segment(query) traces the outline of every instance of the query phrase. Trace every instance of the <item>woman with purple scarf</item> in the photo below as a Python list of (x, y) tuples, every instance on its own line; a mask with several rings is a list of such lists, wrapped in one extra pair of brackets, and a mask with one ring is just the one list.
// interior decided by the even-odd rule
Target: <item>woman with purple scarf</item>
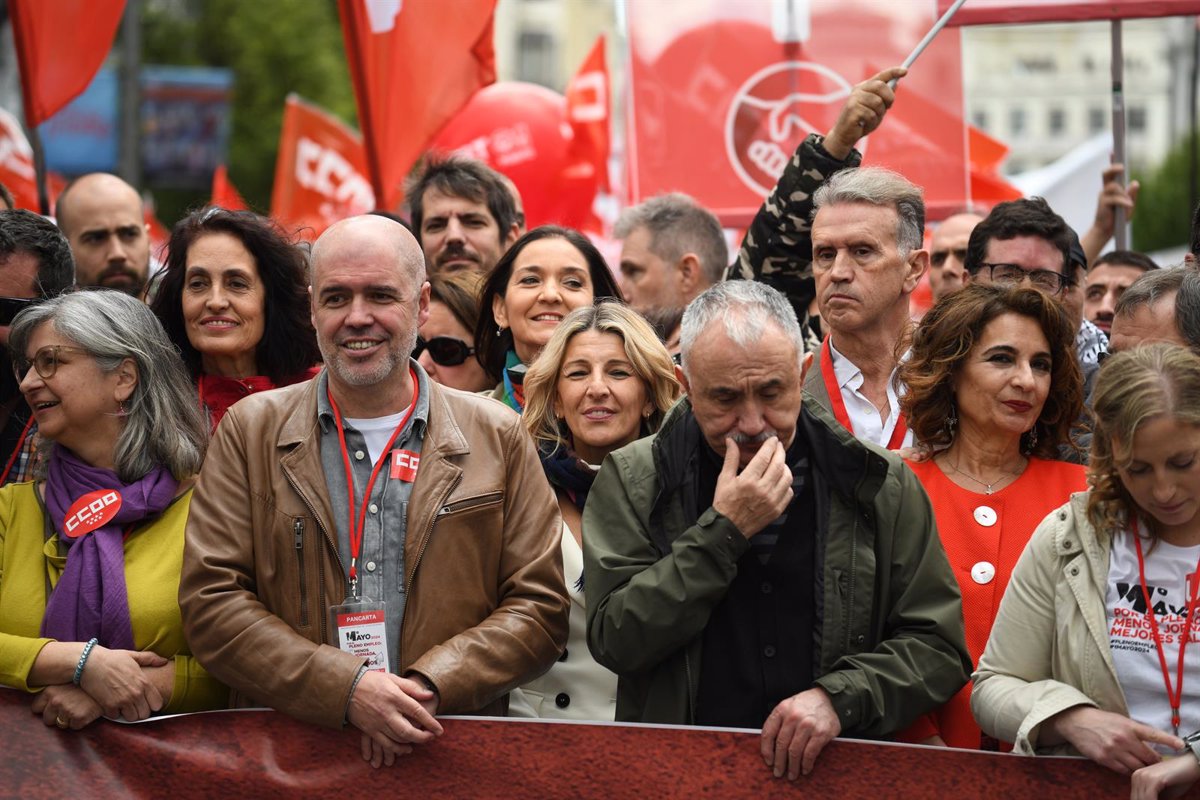
[(615, 713), (617, 677), (591, 657), (586, 640), (586, 613), (583, 578), (583, 540), (582, 513), (591, 485), (607, 454), (656, 431), (680, 392), (671, 356), (645, 319), (617, 301), (605, 301), (574, 310), (561, 321), (525, 377), (525, 425), (538, 444), (545, 473), (557, 495), (564, 523), (561, 540), (565, 576), (571, 604), (567, 647), (557, 663), (544, 675), (510, 694), (510, 716), (612, 721)]
[(20, 388), (36, 419), (40, 437), (34, 481), (0, 488), (0, 683), (36, 694), (32, 708), (47, 724), (79, 730), (101, 716), (136, 721), (157, 712), (179, 712), (224, 707), (228, 692), (194, 660), (183, 637), (177, 595), (192, 477), (199, 469), (207, 442), (207, 427), (183, 362), (152, 312), (138, 300), (112, 290), (63, 295), (22, 312), (12, 326), (9, 343)]

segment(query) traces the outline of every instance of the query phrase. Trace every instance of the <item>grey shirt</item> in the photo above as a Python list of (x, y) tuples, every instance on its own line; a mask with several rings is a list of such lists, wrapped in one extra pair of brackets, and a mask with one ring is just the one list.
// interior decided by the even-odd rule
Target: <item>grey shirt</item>
[[(406, 600), (404, 545), (407, 533), (407, 509), (413, 483), (390, 477), (391, 453), (382, 453), (380, 457), (384, 462), (372, 490), (366, 512), (357, 570), (359, 596), (384, 607), (389, 662), (392, 672), (399, 671), (399, 645)], [(320, 453), (331, 505), (336, 523), (340, 559), (346, 571), (347, 598), (351, 597), (348, 576), (351, 561), (349, 539), (349, 504), (344, 462), (332, 407), (329, 400), (327, 371), (318, 376), (318, 418), (321, 430)], [(429, 377), (415, 361), (409, 361), (417, 377), (417, 399), (415, 408), (391, 449), (420, 453), (428, 423), (429, 405)], [(343, 427), (353, 475), (356, 514), (362, 510), (363, 494), (373, 469), (364, 436), (343, 419)]]

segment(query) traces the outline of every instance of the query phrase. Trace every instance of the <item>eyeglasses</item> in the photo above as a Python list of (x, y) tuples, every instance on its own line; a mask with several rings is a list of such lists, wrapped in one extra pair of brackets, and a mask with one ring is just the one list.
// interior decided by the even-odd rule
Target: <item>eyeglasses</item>
[(42, 298), (30, 298), (0, 297), (0, 325), (10, 325), (14, 319), (20, 312), (41, 302)]
[(31, 366), (42, 379), (49, 379), (55, 374), (59, 365), (60, 353), (67, 352), (89, 355), (88, 351), (75, 347), (60, 345), (49, 345), (41, 348), (36, 352), (31, 360), (22, 358), (15, 359), (13, 366), (15, 374), (19, 382), (27, 374)]
[(1027, 270), (1016, 264), (999, 263), (993, 264), (985, 263), (980, 266), (988, 269), (991, 280), (994, 284), (1012, 285), (1021, 284), (1027, 277), (1033, 286), (1051, 294), (1057, 294), (1074, 283), (1073, 279), (1057, 271), (1041, 269)]
[(419, 357), (423, 351), (428, 350), (432, 361), (439, 366), (451, 367), (463, 364), (467, 358), (475, 353), (475, 349), (459, 339), (445, 336), (439, 336), (426, 340), (422, 337), (418, 337), (416, 346), (412, 355), (414, 359)]
[(967, 250), (965, 248), (954, 248), (956, 249), (938, 250), (932, 251), (930, 255), (931, 265), (936, 268), (942, 268), (951, 254), (961, 263), (965, 263)]

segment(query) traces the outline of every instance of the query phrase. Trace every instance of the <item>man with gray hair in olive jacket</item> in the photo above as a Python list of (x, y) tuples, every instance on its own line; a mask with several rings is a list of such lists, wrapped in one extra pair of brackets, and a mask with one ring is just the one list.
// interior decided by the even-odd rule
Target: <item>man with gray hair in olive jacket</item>
[(611, 453), (594, 482), (583, 519), (589, 645), (595, 659), (618, 674), (617, 720), (762, 728), (761, 753), (776, 777), (808, 774), (823, 746), (838, 735), (885, 738), (946, 701), (966, 683), (971, 664), (964, 640), (960, 593), (939, 540), (929, 500), (912, 472), (894, 455), (856, 439), (801, 390), (810, 361), (794, 311), (782, 294), (760, 283), (732, 280), (710, 288), (690, 304), (682, 322), (680, 379), (689, 395), (672, 409), (658, 434)]

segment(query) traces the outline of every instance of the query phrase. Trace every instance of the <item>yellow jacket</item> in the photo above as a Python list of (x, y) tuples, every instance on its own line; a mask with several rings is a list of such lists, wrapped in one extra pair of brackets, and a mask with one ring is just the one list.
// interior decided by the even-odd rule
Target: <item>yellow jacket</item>
[[(161, 713), (175, 713), (227, 707), (229, 691), (206, 672), (192, 656), (184, 637), (177, 597), (182, 561), (185, 529), (192, 490), (175, 500), (161, 516), (134, 530), (125, 543), (125, 575), (135, 648), (152, 651), (175, 662), (175, 682), (171, 697)], [(27, 691), (37, 691), (39, 687), (30, 687), (26, 680), (40, 650), (52, 640), (38, 636), (47, 600), (47, 580), (52, 588), (61, 576), (66, 559), (59, 555), (57, 532), (46, 538), (45, 512), (32, 482), (7, 485), (0, 490), (0, 683)]]

